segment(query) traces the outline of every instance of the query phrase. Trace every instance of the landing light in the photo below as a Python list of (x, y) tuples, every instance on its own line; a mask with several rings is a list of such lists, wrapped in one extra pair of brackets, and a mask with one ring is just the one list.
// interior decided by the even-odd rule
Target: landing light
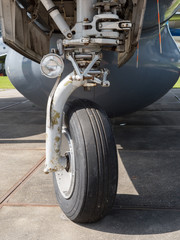
[(64, 63), (62, 59), (59, 55), (52, 53), (45, 55), (42, 59), (40, 65), (40, 67), (42, 74), (49, 78), (56, 78), (61, 75), (64, 69)]

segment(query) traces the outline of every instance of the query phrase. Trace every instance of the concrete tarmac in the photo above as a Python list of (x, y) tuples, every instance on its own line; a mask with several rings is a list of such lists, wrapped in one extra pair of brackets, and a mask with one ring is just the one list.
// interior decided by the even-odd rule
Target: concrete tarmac
[(119, 166), (119, 179), (117, 196), (114, 207), (107, 217), (94, 224), (75, 224), (68, 220), (58, 206), (54, 192), (51, 174), (46, 176), (43, 172), (45, 153), (45, 112), (26, 99), (15, 90), (0, 91), (0, 164), (1, 168), (0, 181), (0, 240), (7, 240), (90, 240), (94, 239), (101, 240), (153, 240), (180, 240), (180, 234), (180, 89), (172, 89), (169, 93), (157, 102), (138, 112), (119, 118), (112, 119), (113, 127), (117, 146)]

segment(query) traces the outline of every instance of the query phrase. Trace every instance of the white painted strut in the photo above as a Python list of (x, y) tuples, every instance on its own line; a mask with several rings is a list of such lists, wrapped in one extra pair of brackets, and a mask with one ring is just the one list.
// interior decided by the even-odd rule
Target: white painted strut
[(58, 9), (55, 4), (54, 4), (52, 0), (41, 0), (42, 3), (46, 9), (49, 13), (52, 18), (62, 33), (66, 38), (71, 39), (72, 37), (72, 33), (68, 25), (61, 14), (60, 13)]
[[(46, 139), (46, 156), (45, 167), (44, 172), (47, 173), (57, 171), (66, 167), (66, 158), (62, 156), (60, 150), (62, 135), (63, 113), (64, 107), (70, 95), (79, 87), (85, 84), (85, 81), (80, 80), (80, 81), (73, 80), (72, 82), (71, 77), (75, 74), (71, 73), (65, 79), (60, 82), (56, 90), (52, 101), (48, 101), (47, 112), (46, 133), (47, 134)], [(48, 120), (49, 118), (50, 116), (50, 121)]]
[(93, 4), (97, 2), (97, 0), (78, 0), (76, 1), (77, 5), (77, 23), (83, 22), (86, 18), (87, 19), (90, 21), (94, 20), (93, 19), (94, 13)]

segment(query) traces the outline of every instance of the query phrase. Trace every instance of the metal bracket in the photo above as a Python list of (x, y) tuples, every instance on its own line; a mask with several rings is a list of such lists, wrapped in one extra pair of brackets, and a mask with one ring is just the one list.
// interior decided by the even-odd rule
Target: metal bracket
[[(72, 80), (89, 80), (94, 83), (102, 85), (104, 87), (108, 87), (110, 86), (110, 82), (107, 79), (108, 73), (109, 75), (109, 71), (108, 69), (104, 69), (100, 71), (95, 71), (91, 70), (92, 68), (95, 64), (101, 57), (100, 58), (100, 54), (95, 55), (91, 62), (89, 64), (83, 71), (83, 73), (80, 69), (75, 59), (69, 54), (68, 53), (67, 58), (71, 62), (75, 70), (76, 73), (73, 77), (72, 75)], [(103, 77), (103, 79), (101, 80), (97, 77), (96, 76), (98, 75), (102, 75)], [(94, 86), (93, 84), (92, 86)]]

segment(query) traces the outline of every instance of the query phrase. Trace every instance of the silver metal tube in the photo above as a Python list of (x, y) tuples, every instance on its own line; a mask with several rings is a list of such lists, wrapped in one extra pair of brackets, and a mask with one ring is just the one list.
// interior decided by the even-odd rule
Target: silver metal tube
[(94, 13), (93, 4), (97, 2), (97, 0), (77, 0), (77, 21), (78, 23), (82, 22), (86, 19), (88, 19), (90, 21), (94, 20), (93, 19)]
[(42, 3), (46, 9), (47, 10), (54, 21), (59, 29), (66, 38), (71, 39), (72, 37), (72, 33), (68, 25), (60, 13), (58, 9), (56, 9), (56, 7), (52, 0), (41, 0)]

